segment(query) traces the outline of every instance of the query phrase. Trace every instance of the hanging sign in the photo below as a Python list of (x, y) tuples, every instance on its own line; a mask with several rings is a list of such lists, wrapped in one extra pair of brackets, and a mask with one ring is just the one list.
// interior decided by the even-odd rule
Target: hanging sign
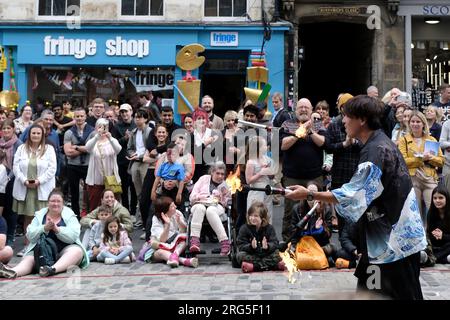
[(135, 84), (137, 92), (144, 91), (173, 90), (174, 78), (174, 72), (171, 70), (163, 70), (152, 69), (148, 70), (142, 70), (136, 71), (135, 76), (133, 80), (133, 84)]
[(3, 47), (0, 46), (0, 73), (6, 71), (7, 67), (7, 59), (6, 54)]

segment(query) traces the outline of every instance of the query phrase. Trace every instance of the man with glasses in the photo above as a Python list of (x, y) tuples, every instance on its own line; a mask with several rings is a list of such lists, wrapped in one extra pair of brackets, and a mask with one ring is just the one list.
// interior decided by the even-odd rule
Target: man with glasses
[[(106, 106), (106, 102), (101, 98), (96, 98), (91, 102), (92, 110), (92, 116), (89, 116), (86, 121), (90, 126), (95, 127), (96, 121), (101, 118), (102, 118), (105, 111)], [(111, 125), (110, 128), (111, 130)]]

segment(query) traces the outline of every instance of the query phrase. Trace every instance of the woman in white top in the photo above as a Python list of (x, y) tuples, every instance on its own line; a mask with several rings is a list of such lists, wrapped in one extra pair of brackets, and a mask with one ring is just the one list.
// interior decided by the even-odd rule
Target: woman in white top
[[(86, 180), (89, 202), (89, 209), (92, 210), (98, 207), (101, 203), (102, 193), (105, 188), (104, 181), (104, 177), (114, 175), (119, 183), (121, 182), (118, 170), (117, 157), (122, 148), (117, 139), (113, 138), (111, 134), (108, 130), (109, 126), (108, 120), (101, 118), (97, 120), (95, 128), (96, 132), (91, 139), (87, 141), (85, 146), (87, 151), (90, 155), (89, 163)], [(118, 198), (119, 194), (115, 194), (116, 198)]]
[[(28, 225), (30, 224), (36, 212), (47, 206), (49, 194), (55, 187), (55, 178), (57, 162), (54, 148), (45, 142), (45, 133), (44, 128), (39, 125), (33, 124), (28, 132), (28, 137), (25, 143), (19, 146), (14, 156), (13, 169), (15, 179), (13, 189), (13, 210), (20, 215), (24, 215), (24, 230), (27, 230)], [(23, 256), (23, 250), (17, 256)], [(25, 238), (25, 246), (29, 241)]]

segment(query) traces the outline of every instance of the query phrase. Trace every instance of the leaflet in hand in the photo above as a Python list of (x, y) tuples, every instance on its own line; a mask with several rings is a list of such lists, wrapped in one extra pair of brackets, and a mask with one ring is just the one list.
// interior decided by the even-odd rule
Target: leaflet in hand
[(429, 153), (434, 156), (437, 156), (439, 153), (439, 146), (440, 148), (439, 142), (435, 141), (426, 140), (425, 142), (424, 149), (424, 154)]

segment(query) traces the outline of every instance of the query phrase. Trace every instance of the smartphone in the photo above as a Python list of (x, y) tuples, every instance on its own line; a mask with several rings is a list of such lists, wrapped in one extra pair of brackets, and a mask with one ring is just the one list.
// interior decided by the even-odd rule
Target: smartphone
[(316, 131), (316, 132), (320, 130), (321, 129), (323, 124), (322, 125), (322, 120), (319, 118), (314, 118), (313, 125), (314, 131)]

